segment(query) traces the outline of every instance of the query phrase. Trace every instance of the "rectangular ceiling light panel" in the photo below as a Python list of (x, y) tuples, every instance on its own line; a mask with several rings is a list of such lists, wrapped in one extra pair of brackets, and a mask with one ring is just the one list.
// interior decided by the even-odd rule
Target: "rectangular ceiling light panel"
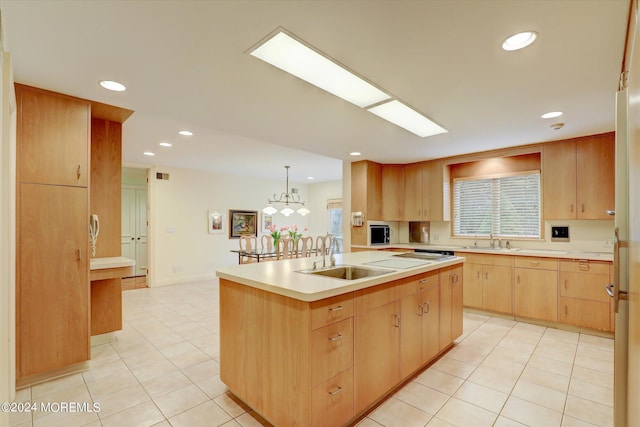
[(362, 108), (389, 99), (389, 95), (312, 49), (283, 32), (279, 32), (252, 51), (251, 55), (264, 61), (341, 98)]
[(372, 113), (421, 137), (426, 137), (448, 132), (447, 130), (441, 127), (416, 111), (397, 100), (393, 100), (368, 109)]

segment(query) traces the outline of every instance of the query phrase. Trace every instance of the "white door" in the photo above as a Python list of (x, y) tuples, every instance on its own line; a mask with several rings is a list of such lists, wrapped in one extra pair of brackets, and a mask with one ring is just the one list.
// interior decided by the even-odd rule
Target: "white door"
[(122, 221), (121, 250), (122, 256), (136, 261), (135, 276), (143, 276), (147, 274), (147, 190), (136, 188), (122, 188)]
[(121, 256), (131, 259), (135, 259), (135, 225), (135, 189), (123, 188), (122, 191), (122, 210), (121, 233)]
[(135, 189), (135, 196), (136, 226), (136, 243), (135, 248), (136, 270), (136, 276), (142, 276), (147, 274), (147, 193), (146, 189)]
[[(625, 57), (626, 64), (631, 64), (628, 77), (628, 97), (619, 95), (618, 110), (618, 117), (623, 119), (616, 122), (616, 227), (620, 236), (620, 240), (615, 249), (615, 274), (614, 285), (622, 292), (615, 318), (615, 329), (614, 426), (638, 426), (640, 421), (640, 408), (638, 404), (640, 396), (640, 192), (638, 188), (640, 177), (640, 36), (636, 30), (638, 20), (637, 3), (635, 0), (631, 12), (629, 41), (633, 58)], [(627, 147), (621, 150), (624, 139), (627, 143)], [(620, 209), (623, 213), (622, 218), (619, 214)]]

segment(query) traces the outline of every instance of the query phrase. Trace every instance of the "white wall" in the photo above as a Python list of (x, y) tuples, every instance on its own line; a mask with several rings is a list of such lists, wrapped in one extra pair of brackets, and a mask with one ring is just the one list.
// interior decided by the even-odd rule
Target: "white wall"
[[(255, 178), (168, 167), (156, 166), (150, 170), (149, 195), (150, 210), (149, 215), (149, 274), (148, 279), (150, 286), (159, 286), (213, 278), (218, 267), (225, 265), (234, 265), (238, 263), (238, 255), (229, 251), (238, 248), (238, 240), (228, 238), (228, 209), (258, 211), (261, 225), (261, 210), (274, 192), (281, 193), (285, 188), (284, 180), (273, 181)], [(290, 187), (298, 188), (311, 213), (304, 217), (294, 214), (287, 218), (278, 213), (274, 215), (274, 223), (280, 227), (295, 224), (301, 229), (308, 226), (307, 235), (315, 236), (326, 233), (326, 198), (340, 198), (342, 183), (337, 181), (329, 183), (307, 184), (290, 183)], [(208, 234), (208, 210), (216, 210), (225, 216), (224, 234)], [(169, 173), (169, 180), (155, 180), (156, 172)]]

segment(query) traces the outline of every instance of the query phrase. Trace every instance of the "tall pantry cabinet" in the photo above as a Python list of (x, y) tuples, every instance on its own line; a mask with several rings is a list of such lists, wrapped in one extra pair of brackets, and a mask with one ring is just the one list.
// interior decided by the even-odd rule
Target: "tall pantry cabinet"
[(18, 110), (17, 127), (17, 223), (16, 342), (17, 385), (31, 383), (40, 375), (72, 367), (90, 359), (89, 248), (88, 240), (91, 103), (87, 101), (17, 84), (16, 91)]

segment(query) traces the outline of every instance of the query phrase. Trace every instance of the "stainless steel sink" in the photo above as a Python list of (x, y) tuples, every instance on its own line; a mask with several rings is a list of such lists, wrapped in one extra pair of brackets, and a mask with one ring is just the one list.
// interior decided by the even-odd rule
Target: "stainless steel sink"
[(354, 280), (371, 277), (374, 277), (393, 272), (396, 270), (384, 269), (376, 269), (358, 266), (342, 265), (333, 267), (320, 269), (316, 270), (299, 270), (300, 273), (313, 275), (317, 275), (345, 280)]

